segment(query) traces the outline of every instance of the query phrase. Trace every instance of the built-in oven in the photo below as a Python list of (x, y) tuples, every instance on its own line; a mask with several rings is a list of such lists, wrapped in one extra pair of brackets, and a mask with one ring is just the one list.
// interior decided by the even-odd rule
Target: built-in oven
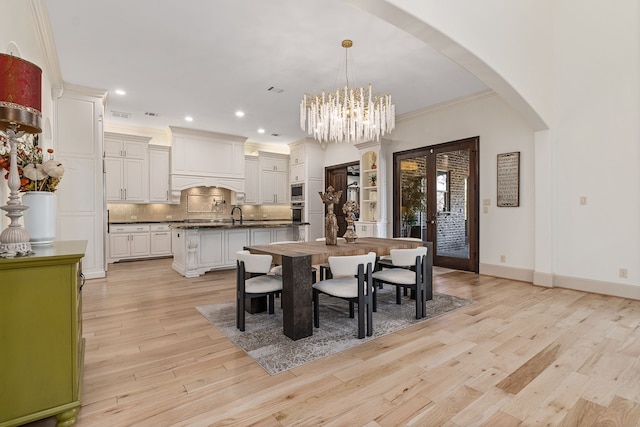
[(304, 184), (291, 184), (290, 193), (290, 200), (293, 202), (303, 202), (305, 201), (304, 196)]
[(291, 204), (292, 218), (292, 222), (295, 223), (300, 223), (304, 222), (304, 203), (302, 202), (292, 202)]

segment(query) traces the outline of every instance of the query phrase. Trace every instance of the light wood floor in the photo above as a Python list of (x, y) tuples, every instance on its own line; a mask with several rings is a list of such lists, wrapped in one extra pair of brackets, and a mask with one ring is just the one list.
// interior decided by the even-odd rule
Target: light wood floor
[(84, 332), (86, 347), (82, 406), (78, 426), (256, 425), (265, 426), (335, 425), (340, 426), (515, 426), (519, 425), (580, 426), (640, 426), (640, 301), (560, 289), (548, 289), (521, 282), (461, 272), (446, 272), (435, 277), (435, 290), (476, 300), (473, 305), (272, 377), (214, 328), (195, 310), (196, 306), (233, 300), (234, 270), (208, 273), (196, 279), (186, 279), (171, 270), (168, 258), (110, 265), (107, 279), (89, 280), (83, 290)]

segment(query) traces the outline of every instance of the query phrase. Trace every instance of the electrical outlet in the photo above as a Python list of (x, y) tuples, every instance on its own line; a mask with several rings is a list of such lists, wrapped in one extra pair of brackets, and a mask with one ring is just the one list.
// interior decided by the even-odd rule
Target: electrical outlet
[(505, 255), (500, 255), (500, 262), (504, 262), (502, 263), (506, 262), (506, 258)]
[(628, 278), (628, 270), (625, 268), (620, 268), (619, 271), (619, 277), (622, 278)]

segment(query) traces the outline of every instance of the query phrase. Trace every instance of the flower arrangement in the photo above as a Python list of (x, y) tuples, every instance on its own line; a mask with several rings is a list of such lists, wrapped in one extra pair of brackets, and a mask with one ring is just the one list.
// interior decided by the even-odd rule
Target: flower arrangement
[[(20, 182), (20, 192), (35, 191), (41, 191), (54, 192), (64, 173), (64, 168), (62, 164), (54, 159), (53, 153), (54, 149), (48, 149), (45, 154), (42, 148), (38, 146), (38, 135), (26, 133), (17, 139), (17, 163)], [(0, 168), (6, 169), (5, 179), (9, 179), (10, 159), (10, 145), (5, 135), (0, 134)]]

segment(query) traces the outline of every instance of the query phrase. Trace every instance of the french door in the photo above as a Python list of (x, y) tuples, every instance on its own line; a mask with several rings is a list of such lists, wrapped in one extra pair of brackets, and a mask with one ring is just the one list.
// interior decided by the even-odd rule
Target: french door
[(479, 272), (479, 196), (478, 192), (479, 170), (478, 148), (479, 136), (462, 140), (395, 153), (393, 169), (394, 179), (394, 204), (393, 209), (395, 237), (416, 237), (433, 243), (434, 251), (434, 265), (454, 269)]

